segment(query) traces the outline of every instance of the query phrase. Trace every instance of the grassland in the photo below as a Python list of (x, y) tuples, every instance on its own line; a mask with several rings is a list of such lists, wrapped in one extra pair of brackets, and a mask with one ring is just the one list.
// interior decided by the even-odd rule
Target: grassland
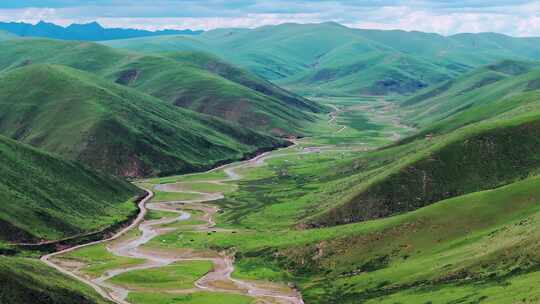
[(178, 214), (178, 213), (167, 211), (149, 210), (146, 215), (145, 218), (147, 220), (158, 220), (164, 218), (171, 218), (179, 215)]
[(145, 261), (141, 259), (113, 256), (107, 249), (105, 243), (83, 248), (63, 255), (63, 259), (71, 260), (83, 263), (83, 264), (87, 265), (80, 270), (81, 272), (90, 276), (96, 278), (104, 274), (110, 270), (125, 267), (139, 265)]
[(89, 287), (59, 273), (38, 261), (31, 259), (0, 256), (0, 291), (0, 302), (7, 304), (32, 303), (39, 304), (59, 303), (72, 304), (105, 304), (110, 302), (104, 300)]
[(224, 193), (232, 191), (235, 187), (233, 185), (221, 184), (202, 182), (189, 182), (191, 183), (187, 183), (181, 184), (183, 188), (184, 188), (188, 191), (194, 191), (210, 193), (219, 193), (224, 192)]
[(375, 148), (387, 145), (392, 143), (397, 139), (406, 137), (415, 133), (413, 128), (407, 126), (400, 123), (401, 118), (399, 104), (399, 98), (394, 98), (375, 96), (363, 96), (359, 97), (335, 97), (313, 98), (321, 103), (331, 105), (338, 110), (337, 117), (330, 130), (325, 130), (324, 125), (312, 133), (313, 137), (305, 141), (304, 145), (316, 144), (323, 145), (328, 144), (342, 146), (363, 146), (367, 148)]
[(125, 286), (131, 289), (159, 291), (160, 290), (168, 290), (189, 289), (193, 287), (195, 281), (201, 277), (212, 269), (212, 263), (209, 261), (189, 261), (185, 262), (179, 262), (166, 266), (158, 268), (146, 270), (137, 270), (124, 273), (112, 278), (110, 282), (116, 285)]
[(153, 190), (154, 194), (152, 201), (156, 202), (173, 201), (192, 200), (200, 197), (200, 195), (194, 193), (174, 192), (166, 192)]
[(155, 178), (148, 179), (144, 181), (153, 184), (167, 184), (179, 182), (202, 181), (209, 180), (224, 179), (226, 176), (222, 170), (213, 171), (200, 173), (172, 176)]
[[(222, 200), (215, 202), (223, 212), (216, 214), (219, 229), (209, 234), (182, 229), (156, 237), (144, 246), (163, 250), (191, 249), (198, 252), (221, 251), (236, 252), (234, 278), (294, 283), (301, 291), (306, 303), (428, 303), (503, 303), (516, 300), (533, 303), (538, 296), (531, 288), (538, 278), (537, 219), (540, 215), (540, 183), (538, 157), (528, 152), (537, 150), (538, 114), (530, 113), (471, 125), (429, 140), (418, 139), (366, 152), (364, 143), (336, 138), (336, 145), (313, 152), (304, 144), (275, 152), (263, 166), (250, 166), (238, 171), (243, 177)], [(117, 278), (117, 284), (127, 284), (141, 291), (130, 294), (128, 299), (134, 303), (201, 303), (227, 299), (225, 295), (206, 293), (184, 295), (155, 293), (154, 288), (166, 290), (172, 281), (192, 283), (201, 273), (185, 278), (190, 271), (177, 272), (171, 267), (129, 272)], [(380, 99), (359, 100), (336, 99), (334, 105), (343, 108), (334, 125), (320, 131), (337, 130), (343, 124), (361, 134), (369, 124), (404, 134), (411, 131), (398, 124), (394, 116), (381, 117), (375, 105)], [(147, 184), (179, 183), (188, 190), (210, 192), (227, 190), (208, 181), (224, 178), (222, 169), (208, 173), (144, 180)], [(252, 299), (230, 295), (230, 302), (249, 303)], [(368, 213), (360, 210), (367, 202), (371, 204)], [(358, 118), (356, 111), (366, 114), (365, 120)], [(193, 223), (197, 223), (200, 213), (194, 213)], [(388, 133), (371, 133), (374, 138)], [(377, 197), (396, 193), (395, 197)], [(169, 214), (154, 214), (156, 218)], [(315, 137), (306, 142), (321, 140)]]
[(253, 304), (254, 300), (250, 297), (225, 293), (210, 293), (200, 292), (191, 294), (183, 295), (162, 294), (150, 293), (133, 293), (129, 295), (128, 299), (131, 303), (138, 304), (208, 304), (220, 303), (237, 304)]

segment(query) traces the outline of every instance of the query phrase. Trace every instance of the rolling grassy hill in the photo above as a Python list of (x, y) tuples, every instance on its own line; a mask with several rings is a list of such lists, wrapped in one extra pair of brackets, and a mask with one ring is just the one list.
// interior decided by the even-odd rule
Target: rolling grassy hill
[(277, 99), (283, 102), (288, 106), (301, 109), (307, 111), (316, 113), (321, 111), (321, 106), (283, 89), (268, 81), (254, 75), (244, 70), (227, 63), (215, 56), (204, 52), (179, 52), (169, 54), (168, 57), (187, 65), (194, 65), (199, 68), (203, 69), (229, 80), (247, 87), (255, 91)]
[(402, 94), (410, 94), (428, 86), (453, 78), (476, 67), (505, 59), (540, 59), (538, 38), (515, 38), (493, 33), (463, 34), (446, 37), (435, 34), (416, 32), (353, 29), (335, 23), (317, 24), (284, 24), (253, 29), (220, 29), (206, 32), (196, 37), (154, 37), (103, 42), (113, 47), (131, 49), (145, 52), (198, 51), (202, 50), (213, 53), (233, 63), (296, 92), (309, 95), (343, 96)]
[(66, 161), (4, 137), (0, 137), (0, 166), (2, 173), (0, 177), (0, 198), (3, 202), (0, 207), (0, 242), (36, 242), (40, 240), (55, 240), (83, 233), (96, 231), (125, 220), (136, 211), (136, 205), (130, 200), (141, 193), (136, 187), (119, 179), (91, 171), (81, 165)]
[(247, 127), (279, 135), (290, 134), (299, 134), (318, 118), (314, 114), (324, 110), (321, 106), (284, 90), (260, 78), (225, 63), (213, 57), (202, 54), (193, 54), (143, 55), (117, 50), (97, 44), (34, 39), (17, 39), (6, 42), (1, 51), (0, 70), (6, 71), (23, 65), (40, 63), (59, 64), (93, 73), (120, 84), (131, 87), (173, 104), (242, 124)]
[[(513, 107), (517, 107), (527, 101), (527, 98), (520, 98), (519, 95), (540, 89), (540, 64), (535, 62), (526, 62), (506, 60), (482, 67), (440, 85), (424, 90), (416, 95), (404, 100), (401, 104), (407, 118), (410, 122), (414, 122), (418, 126), (427, 126), (436, 122), (440, 125), (456, 128), (466, 124), (465, 120), (458, 124), (459, 117), (476, 109), (479, 114), (476, 121), (489, 118), (488, 113), (480, 113), (488, 107), (492, 110), (491, 116), (508, 111)], [(511, 102), (506, 102), (507, 106), (493, 106), (496, 104), (500, 104), (511, 99), (515, 100)], [(523, 102), (517, 102), (519, 98)]]
[(182, 109), (130, 88), (113, 83), (88, 73), (63, 66), (43, 64), (32, 64), (0, 74), (0, 132), (7, 136), (57, 154), (71, 160), (79, 161), (97, 169), (124, 176), (131, 177), (201, 170), (229, 160), (242, 158), (261, 149), (267, 149), (284, 144), (280, 140), (245, 129), (218, 119)]
[[(540, 159), (534, 152), (540, 144), (538, 135), (540, 131), (540, 122), (538, 112), (505, 120), (489, 121), (470, 126), (436, 139), (429, 147), (399, 158), (395, 163), (388, 166), (383, 172), (372, 177), (358, 186), (348, 199), (311, 220), (311, 224), (328, 226), (385, 217), (417, 209), (432, 203), (464, 194), (495, 188), (527, 177), (532, 174), (538, 174), (540, 167)], [(398, 145), (395, 149), (404, 149)], [(410, 145), (417, 145), (413, 141)]]

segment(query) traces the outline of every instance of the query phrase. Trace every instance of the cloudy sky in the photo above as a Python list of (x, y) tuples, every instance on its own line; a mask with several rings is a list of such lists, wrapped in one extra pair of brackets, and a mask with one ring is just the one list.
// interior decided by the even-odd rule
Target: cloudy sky
[(448, 35), (461, 32), (497, 32), (517, 36), (540, 36), (540, 0), (527, 1), (523, 0), (210, 0), (204, 1), (188, 0), (16, 0), (0, 1), (0, 21), (22, 21), (34, 23), (43, 20), (63, 25), (93, 21), (97, 21), (108, 27), (130, 27), (154, 30), (167, 28), (184, 29), (210, 29), (220, 27), (251, 27), (288, 22), (307, 23), (330, 21), (336, 21), (351, 27), (364, 28), (417, 30)]

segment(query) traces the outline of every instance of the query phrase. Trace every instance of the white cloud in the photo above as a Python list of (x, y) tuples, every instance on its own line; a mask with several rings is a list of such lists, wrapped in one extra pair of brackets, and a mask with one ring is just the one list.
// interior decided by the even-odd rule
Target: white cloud
[[(132, 6), (118, 0), (109, 5), (86, 7), (78, 6), (54, 8), (32, 8), (0, 9), (0, 21), (21, 21), (33, 23), (43, 20), (63, 25), (93, 21), (97, 21), (108, 27), (127, 27), (153, 30), (169, 28), (174, 29), (210, 29), (224, 27), (255, 27), (287, 22), (306, 23), (329, 21), (337, 21), (351, 27), (363, 28), (415, 30), (427, 32), (434, 32), (447, 35), (463, 32), (498, 32), (516, 36), (540, 36), (540, 0), (528, 1), (472, 1), (463, 1), (463, 5), (456, 5), (456, 1), (401, 0), (369, 1), (345, 1), (333, 0), (316, 2), (303, 0), (283, 1), (239, 0), (232, 2), (214, 0), (209, 2), (191, 1), (162, 1), (163, 6), (149, 7), (147, 2), (135, 2)], [(115, 2), (122, 5), (113, 8)]]
[(134, 27), (150, 30), (173, 29), (201, 29), (206, 30), (226, 27), (230, 28), (234, 27), (253, 28), (261, 26), (278, 24), (287, 22), (304, 23), (319, 22), (316, 14), (247, 14), (246, 16), (240, 17), (205, 17), (191, 18), (187, 17), (175, 18), (95, 18), (98, 22), (107, 27), (121, 27), (125, 28)]
[(356, 22), (345, 23), (350, 27), (363, 28), (394, 29), (399, 29), (411, 31), (413, 30), (439, 33), (445, 35), (467, 32), (477, 33), (480, 32), (495, 32), (504, 33), (515, 36), (540, 36), (540, 17), (535, 15), (538, 10), (530, 9), (534, 6), (539, 6), (540, 2), (537, 3), (515, 8), (513, 12), (508, 12), (494, 11), (489, 13), (467, 12), (454, 12), (445, 14), (424, 10), (419, 10), (408, 7), (386, 7), (380, 8), (372, 12), (376, 17), (371, 20), (367, 19), (360, 19)]

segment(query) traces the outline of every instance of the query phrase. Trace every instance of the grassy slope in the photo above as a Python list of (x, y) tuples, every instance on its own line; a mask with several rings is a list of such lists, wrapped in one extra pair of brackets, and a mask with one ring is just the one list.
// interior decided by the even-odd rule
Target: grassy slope
[(238, 159), (261, 148), (268, 148), (281, 144), (278, 140), (230, 124), (220, 120), (176, 107), (132, 89), (111, 83), (93, 75), (63, 66), (34, 64), (13, 70), (0, 76), (0, 130), (3, 134), (74, 160), (83, 162), (93, 167), (124, 176), (138, 176), (199, 170), (230, 159)]
[[(536, 244), (537, 236), (530, 232), (536, 225), (532, 223), (539, 213), (538, 204), (540, 198), (538, 190), (539, 178), (533, 178), (491, 191), (480, 192), (452, 199), (400, 216), (366, 224), (363, 232), (324, 242), (325, 256), (302, 269), (315, 269), (320, 273), (331, 271), (327, 278), (340, 277), (336, 281), (324, 280), (314, 286), (309, 295), (321, 303), (328, 299), (337, 300), (341, 303), (354, 303), (360, 299), (379, 299), (395, 293), (423, 294), (426, 302), (430, 300), (439, 303), (471, 297), (470, 301), (481, 299), (487, 303), (493, 303), (488, 297), (510, 295), (516, 296), (513, 301), (522, 298), (534, 298), (534, 293), (518, 294), (519, 286), (507, 284), (522, 274), (537, 271), (535, 264), (538, 258)], [(300, 257), (314, 256), (316, 244), (312, 244), (294, 259), (298, 264)], [(284, 255), (300, 251), (301, 247), (284, 250)], [(412, 299), (395, 296), (391, 300), (407, 302)], [(453, 293), (444, 297), (435, 294), (442, 291)], [(460, 290), (460, 286), (467, 286), (466, 290)], [(540, 274), (534, 273), (533, 278), (538, 278)], [(317, 294), (324, 290), (324, 295)]]
[(401, 104), (408, 120), (421, 127), (427, 127), (427, 131), (438, 134), (445, 133), (465, 125), (497, 116), (528, 103), (532, 103), (537, 99), (532, 97), (540, 90), (540, 70), (536, 62), (523, 62), (507, 60), (483, 67), (440, 85), (426, 90), (412, 97), (405, 100)]
[(321, 111), (321, 106), (283, 89), (276, 85), (266, 80), (230, 64), (211, 54), (202, 52), (179, 52), (169, 54), (168, 57), (187, 65), (192, 65), (223, 77), (224, 78), (247, 87), (262, 94), (272, 97), (283, 102), (292, 107), (301, 109), (307, 111), (316, 113)]
[(540, 166), (540, 158), (532, 152), (539, 148), (540, 142), (537, 135), (540, 129), (539, 115), (534, 113), (506, 120), (503, 119), (471, 126), (437, 139), (427, 148), (403, 157), (387, 167), (387, 169), (357, 186), (351, 197), (346, 198), (344, 204), (339, 204), (310, 222), (315, 225), (335, 225), (383, 217), (416, 209), (444, 199), (468, 193), (494, 188), (528, 176), (537, 173)]
[(23, 303), (44, 304), (58, 303), (69, 304), (100, 304), (109, 303), (96, 293), (89, 287), (59, 273), (38, 261), (21, 258), (12, 258), (0, 256), (0, 290), (0, 302), (4, 304), (19, 304)]
[(507, 58), (540, 60), (538, 40), (533, 38), (515, 38), (494, 34), (466, 34), (447, 37), (434, 34), (415, 32), (350, 29), (335, 23), (322, 24), (285, 24), (274, 26), (265, 26), (251, 30), (243, 29), (222, 29), (206, 32), (196, 37), (153, 37), (149, 38), (106, 42), (110, 46), (150, 52), (197, 50), (204, 50), (220, 56), (265, 78), (273, 80), (298, 92), (317, 95), (407, 94), (458, 75), (475, 67)]
[(20, 39), (7, 42), (1, 49), (0, 70), (7, 70), (29, 63), (48, 63), (65, 65), (78, 69), (97, 74), (110, 80), (136, 89), (174, 104), (217, 116), (254, 128), (279, 134), (300, 132), (305, 126), (316, 119), (313, 112), (319, 112), (323, 109), (314, 103), (287, 92), (263, 80), (208, 56), (191, 54), (172, 54), (168, 56), (148, 55), (141, 55), (118, 50), (92, 43), (71, 42), (35, 39)]
[(135, 211), (135, 204), (129, 200), (139, 193), (138, 189), (128, 183), (115, 178), (93, 172), (77, 164), (71, 163), (0, 136), (0, 167), (2, 173), (0, 177), (0, 198), (2, 202), (0, 209), (0, 240), (9, 241), (37, 241), (41, 239), (53, 240), (75, 235), (81, 233), (95, 231), (124, 220)]

